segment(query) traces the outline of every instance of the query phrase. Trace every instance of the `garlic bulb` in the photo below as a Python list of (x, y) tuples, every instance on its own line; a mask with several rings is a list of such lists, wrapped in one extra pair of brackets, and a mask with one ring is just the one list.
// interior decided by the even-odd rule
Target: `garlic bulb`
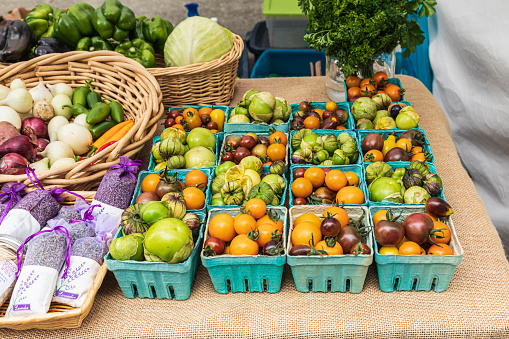
[(37, 86), (29, 90), (29, 92), (32, 96), (32, 97), (34, 104), (44, 99), (49, 102), (53, 99), (53, 95), (51, 93), (44, 85), (42, 81)]

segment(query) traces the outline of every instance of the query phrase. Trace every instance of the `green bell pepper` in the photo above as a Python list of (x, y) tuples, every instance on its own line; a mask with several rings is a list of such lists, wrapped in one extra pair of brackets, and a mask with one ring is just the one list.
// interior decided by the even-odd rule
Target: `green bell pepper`
[(130, 31), (135, 28), (135, 15), (131, 9), (121, 4), (119, 0), (106, 0), (100, 7), (96, 9), (92, 17), (92, 21), (94, 28), (101, 37), (105, 39), (112, 39), (115, 41), (120, 42), (128, 38)]
[(109, 105), (103, 102), (97, 102), (92, 108), (87, 115), (86, 119), (86, 123), (91, 125), (99, 123), (105, 120), (110, 114), (110, 109)]
[(55, 34), (56, 38), (74, 48), (83, 37), (94, 35), (95, 31), (92, 22), (92, 17), (94, 13), (94, 8), (90, 5), (84, 2), (80, 2), (69, 7), (66, 13), (61, 14), (55, 26)]
[(78, 45), (77, 43), (76, 50), (79, 51), (90, 51), (90, 52), (94, 51), (107, 50), (113, 50), (113, 48), (109, 42), (105, 39), (99, 36), (94, 36), (96, 37), (85, 37), (79, 40)]
[(32, 30), (35, 36), (35, 40), (38, 41), (42, 37), (48, 37), (55, 38), (54, 26), (57, 21), (63, 12), (63, 11), (55, 7), (51, 7), (50, 5), (46, 4), (39, 4), (32, 9), (27, 15), (24, 20), (28, 24)]
[(140, 16), (136, 18), (136, 24), (135, 29), (131, 31), (130, 36), (131, 40), (138, 38), (150, 43), (153, 44), (156, 51), (163, 51), (166, 40), (173, 30), (173, 25), (168, 21), (158, 16), (154, 16), (153, 18), (149, 20), (144, 16)]
[(115, 47), (115, 52), (119, 53), (138, 62), (146, 68), (155, 67), (155, 53), (153, 47), (148, 43), (141, 39), (134, 39), (134, 40), (121, 43), (116, 49)]

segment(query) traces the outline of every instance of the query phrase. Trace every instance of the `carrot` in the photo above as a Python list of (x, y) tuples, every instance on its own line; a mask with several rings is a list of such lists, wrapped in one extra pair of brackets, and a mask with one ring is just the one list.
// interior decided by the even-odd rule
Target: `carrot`
[(126, 125), (125, 125), (110, 138), (107, 142), (118, 141), (126, 135), (134, 125), (134, 122)]
[(95, 141), (92, 145), (93, 148), (98, 149), (108, 141), (113, 136), (125, 126), (131, 123), (135, 124), (133, 120), (126, 120), (114, 126), (107, 131), (99, 138)]

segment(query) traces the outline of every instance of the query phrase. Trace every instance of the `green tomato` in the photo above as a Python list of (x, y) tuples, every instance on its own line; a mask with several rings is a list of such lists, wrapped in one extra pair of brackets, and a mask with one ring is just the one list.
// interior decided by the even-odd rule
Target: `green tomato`
[(226, 206), (226, 205), (222, 198), (220, 197), (221, 198), (216, 198), (211, 200), (211, 205), (220, 206)]
[(399, 114), (396, 118), (396, 125), (398, 129), (412, 129), (417, 127), (420, 120), (419, 116), (412, 107), (407, 106), (400, 110)]
[(313, 155), (313, 164), (317, 165), (323, 162), (324, 161), (329, 159), (329, 153), (325, 150), (320, 150)]
[(147, 261), (164, 261), (170, 263), (179, 263), (185, 261), (191, 253), (194, 246), (191, 230), (189, 228), (183, 221), (175, 218), (164, 218), (152, 225), (145, 235), (144, 245), (145, 253), (145, 257)]
[(168, 209), (163, 202), (159, 201), (149, 201), (143, 205), (140, 211), (142, 218), (146, 223), (151, 224), (160, 219), (168, 215)]
[(304, 137), (303, 140), (305, 143), (309, 144), (312, 149), (316, 146), (318, 145), (317, 138), (318, 140), (318, 135), (317, 135), (313, 133), (311, 134), (309, 134)]
[(231, 161), (227, 161), (222, 164), (216, 167), (215, 171), (215, 175), (217, 176), (222, 173), (226, 173), (228, 169), (236, 165), (235, 164), (235, 163)]
[(282, 190), (281, 184), (280, 179), (279, 181), (280, 176), (275, 174), (268, 174), (270, 175), (266, 175), (261, 181), (269, 184), (273, 184), (279, 189), (277, 190)]
[(398, 181), (390, 177), (382, 177), (373, 181), (369, 187), (370, 200), (376, 202), (381, 202), (385, 198), (390, 195), (396, 193), (401, 193), (402, 187)]

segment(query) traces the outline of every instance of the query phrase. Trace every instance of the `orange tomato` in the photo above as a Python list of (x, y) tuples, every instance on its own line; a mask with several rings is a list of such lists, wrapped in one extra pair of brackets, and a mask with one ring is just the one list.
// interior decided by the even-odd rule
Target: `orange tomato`
[(209, 116), (212, 111), (212, 108), (210, 107), (201, 107), (198, 111), (198, 113), (200, 117), (204, 114), (209, 114)]
[(281, 231), (274, 224), (268, 223), (266, 223), (258, 226), (258, 237), (257, 242), (259, 246), (263, 247), (268, 242), (276, 239), (272, 239), (275, 237), (277, 238), (281, 236)]
[(258, 198), (253, 198), (249, 200), (248, 200), (245, 206), (245, 212), (249, 214), (256, 219), (258, 219), (262, 217), (266, 214), (267, 208), (266, 203), (262, 200)]
[(257, 223), (256, 221), (251, 215), (247, 214), (239, 214), (234, 217), (234, 228), (237, 234), (246, 234), (250, 232), (251, 230), (255, 231), (257, 228)]
[(405, 92), (401, 88), (395, 85), (389, 86), (388, 85), (385, 87), (385, 91), (392, 101), (400, 101), (402, 98), (402, 94)]
[(234, 255), (257, 255), (259, 248), (258, 243), (250, 238), (245, 234), (240, 234), (233, 239), (230, 244), (229, 254)]
[(269, 140), (270, 144), (279, 143), (283, 144), (285, 147), (287, 144), (287, 137), (285, 133), (280, 131), (276, 131), (269, 136)]
[(148, 175), (142, 180), (142, 192), (146, 192), (155, 193), (155, 189), (161, 178), (158, 174), (153, 173)]
[(438, 218), (429, 213), (423, 213), (429, 216), (433, 221), (436, 221), (437, 219)]
[(325, 110), (321, 109), (316, 108), (316, 109), (311, 110), (316, 113), (320, 116), (320, 120), (323, 120), (323, 115), (324, 111)]
[(428, 249), (427, 255), (453, 255), (453, 251), (451, 247), (449, 245), (445, 244), (438, 244), (441, 246), (433, 245)]
[(353, 97), (357, 97), (361, 96), (361, 91), (360, 87), (354, 86), (356, 87), (352, 87), (347, 90), (347, 98), (349, 99)]
[(342, 188), (346, 186), (348, 182), (347, 178), (344, 172), (340, 170), (334, 169), (329, 171), (325, 177), (325, 183), (328, 188), (334, 191), (338, 191)]
[(365, 78), (361, 80), (359, 87), (361, 88), (366, 85), (369, 84), (373, 85), (371, 78)]
[(184, 127), (180, 124), (176, 124), (171, 127), (176, 128), (183, 130), (184, 131), (185, 131)]
[[(444, 223), (440, 221), (434, 221), (434, 225), (433, 229), (436, 230), (441, 229), (441, 231), (436, 231), (430, 236), (432, 240), (436, 243), (441, 244), (448, 244), (451, 238), (451, 232), (449, 227)], [(428, 240), (430, 243), (432, 242)]]
[[(175, 120), (176, 124), (182, 124), (182, 123), (184, 119), (184, 117), (182, 116), (178, 116)], [(172, 127), (174, 127), (173, 125)]]
[(281, 219), (278, 219), (276, 222), (270, 218), (270, 216), (266, 214), (261, 218), (256, 221), (257, 227), (260, 225), (267, 223), (271, 223), (275, 225), (282, 233), (283, 231), (283, 227), (284, 227), (283, 223)]
[(424, 153), (418, 153), (416, 154), (411, 157), (411, 161), (416, 161), (425, 162), (427, 161), (426, 157)]
[(280, 160), (284, 160), (286, 156), (286, 146), (281, 143), (272, 143), (267, 149), (267, 155), (273, 163), (274, 162)]
[(328, 213), (332, 214), (334, 218), (338, 220), (340, 223), (342, 228), (346, 226), (349, 222), (349, 217), (347, 213), (343, 208), (336, 206), (331, 206), (324, 211), (322, 215), (324, 217), (326, 217)]
[(309, 116), (303, 121), (305, 128), (310, 129), (318, 129), (320, 126), (320, 119), (315, 116)]
[(358, 186), (359, 184), (359, 178), (356, 173), (355, 173), (351, 171), (344, 172), (344, 173), (347, 179), (348, 185), (353, 186)]
[(421, 247), (417, 243), (410, 241), (406, 241), (398, 248), (399, 252), (399, 254), (404, 255), (420, 255), (421, 253)]
[(329, 247), (325, 241), (326, 240), (321, 240), (320, 242), (315, 245), (317, 246), (315, 246), (317, 250), (321, 250), (326, 251), (328, 255), (342, 255), (343, 253), (343, 249), (341, 245), (337, 241), (333, 247)]
[(185, 117), (191, 114), (193, 115), (197, 115), (198, 113), (198, 112), (195, 108), (189, 107), (185, 109), (184, 108), (183, 115)]
[(396, 147), (399, 147), (408, 152), (412, 149), (412, 145), (411, 141), (405, 138), (400, 138), (396, 143)]
[(337, 126), (335, 130), (345, 130), (348, 129), (344, 126)]
[(291, 235), (291, 241), (294, 246), (299, 244), (308, 245), (311, 239), (313, 238), (313, 245), (316, 245), (322, 239), (322, 235), (319, 227), (314, 224), (310, 222), (302, 222), (297, 225), (294, 228)]
[(234, 219), (231, 215), (227, 214), (218, 214), (211, 219), (209, 223), (209, 227), (208, 231), (210, 236), (218, 238), (226, 242), (230, 242), (236, 235), (234, 227)]
[(411, 154), (415, 155), (416, 154), (422, 153), (424, 152), (422, 147), (420, 146), (413, 146), (411, 150)]
[(189, 210), (198, 210), (203, 208), (205, 204), (205, 194), (199, 188), (195, 187), (188, 187), (183, 190), (183, 196), (186, 202), (186, 209)]
[(358, 76), (352, 75), (348, 77), (347, 78), (345, 81), (348, 89), (349, 88), (354, 87), (359, 87), (361, 82), (361, 80)]
[(380, 210), (376, 212), (375, 213), (372, 218), (373, 224), (374, 225), (376, 225), (379, 221), (383, 220), (387, 220), (386, 213), (387, 215), (387, 210)]
[(310, 180), (306, 178), (301, 177), (294, 180), (292, 184), (292, 192), (295, 197), (300, 198), (305, 198), (309, 196), (313, 191), (313, 186)]
[(366, 96), (371, 98), (375, 93), (376, 95), (376, 90), (374, 86), (370, 84), (366, 84), (362, 86), (361, 87), (361, 96)]
[(325, 174), (323, 170), (321, 168), (317, 167), (311, 167), (307, 169), (306, 170), (304, 174), (304, 178), (308, 179), (312, 184), (315, 189), (319, 187), (324, 186), (323, 185), (325, 181)]
[(336, 196), (336, 201), (340, 204), (363, 204), (365, 200), (364, 194), (362, 190), (358, 187), (356, 186), (347, 186), (339, 190)]
[(191, 170), (186, 174), (185, 179), (184, 181), (186, 186), (195, 186), (204, 189), (207, 185), (208, 181), (208, 177), (207, 176), (203, 171), (199, 170)]
[(294, 224), (295, 226), (302, 222), (307, 221), (313, 223), (317, 226), (320, 227), (321, 223), (321, 221), (319, 217), (314, 214), (310, 213), (304, 213), (295, 220)]
[(384, 158), (383, 153), (376, 149), (372, 149), (374, 150), (369, 150), (364, 156), (364, 161), (367, 162), (374, 162), (383, 161)]
[(325, 110), (335, 112), (338, 108), (338, 107), (337, 103), (333, 101), (328, 101), (330, 102), (327, 102), (325, 106)]
[(377, 72), (373, 75), (373, 79), (376, 83), (377, 87), (382, 88), (386, 84), (388, 80), (388, 76), (385, 72), (381, 71), (378, 72)]

